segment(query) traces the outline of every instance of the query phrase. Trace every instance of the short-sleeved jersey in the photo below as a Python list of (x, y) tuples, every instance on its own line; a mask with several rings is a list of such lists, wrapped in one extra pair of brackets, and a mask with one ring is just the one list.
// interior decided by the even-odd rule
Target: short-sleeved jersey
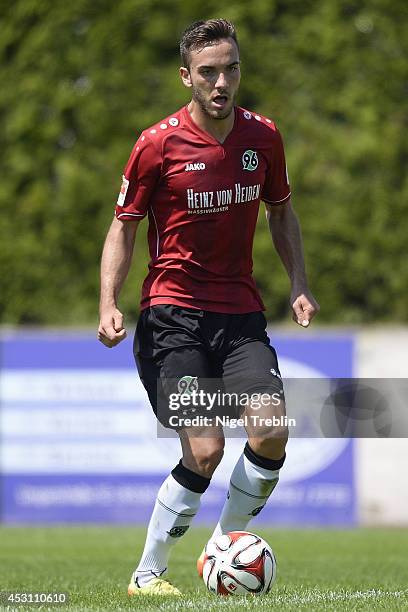
[(282, 140), (275, 124), (270, 120), (236, 106), (234, 127), (222, 144), (194, 123), (187, 108), (187, 106), (142, 133), (135, 145), (125, 168), (121, 190), (116, 207), (116, 217), (121, 220), (135, 220), (149, 215), (148, 239), (150, 255), (149, 271), (142, 288), (141, 309), (158, 304), (170, 304), (222, 313), (246, 313), (265, 309), (252, 276), (252, 247), (260, 200), (272, 204), (281, 205), (288, 201), (290, 194)]

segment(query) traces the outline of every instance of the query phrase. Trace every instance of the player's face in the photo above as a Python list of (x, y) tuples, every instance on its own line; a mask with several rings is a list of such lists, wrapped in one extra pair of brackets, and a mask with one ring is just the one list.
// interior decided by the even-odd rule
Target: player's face
[(203, 113), (213, 119), (226, 119), (233, 110), (234, 102), (239, 87), (240, 79), (239, 53), (236, 43), (231, 39), (226, 39), (197, 51), (192, 51), (190, 55), (190, 65), (189, 70), (181, 73), (184, 84), (192, 88), (192, 98), (199, 106)]

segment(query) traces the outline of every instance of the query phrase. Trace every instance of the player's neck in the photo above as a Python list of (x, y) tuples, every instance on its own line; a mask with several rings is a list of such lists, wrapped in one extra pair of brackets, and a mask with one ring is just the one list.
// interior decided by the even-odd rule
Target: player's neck
[(235, 118), (235, 110), (233, 109), (229, 116), (224, 119), (213, 119), (204, 113), (202, 111), (198, 104), (196, 104), (193, 99), (187, 107), (191, 117), (195, 124), (201, 129), (207, 132), (222, 144), (233, 129)]

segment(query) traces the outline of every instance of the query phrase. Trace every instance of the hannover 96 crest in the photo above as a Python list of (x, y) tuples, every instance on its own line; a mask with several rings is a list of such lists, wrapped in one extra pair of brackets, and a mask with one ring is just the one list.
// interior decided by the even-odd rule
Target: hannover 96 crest
[(245, 170), (252, 171), (256, 170), (258, 166), (258, 157), (256, 152), (252, 150), (246, 150), (243, 155), (242, 158), (243, 169)]
[(178, 381), (177, 385), (179, 393), (189, 395), (193, 392), (196, 392), (198, 389), (198, 382), (197, 377), (189, 376), (184, 376)]

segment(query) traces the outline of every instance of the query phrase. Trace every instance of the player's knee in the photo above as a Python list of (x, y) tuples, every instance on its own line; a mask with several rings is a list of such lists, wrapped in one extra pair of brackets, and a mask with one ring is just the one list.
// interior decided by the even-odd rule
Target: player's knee
[(286, 445), (287, 442), (289, 437), (289, 430), (287, 426), (285, 425), (280, 425), (278, 426), (273, 428), (269, 435), (265, 438), (267, 439), (279, 441), (280, 443), (284, 443)]
[(287, 443), (289, 435), (289, 428), (285, 425), (280, 425), (273, 428), (265, 437), (265, 443), (272, 445), (277, 445), (285, 447)]
[(287, 426), (281, 425), (263, 432), (258, 432), (256, 437), (252, 438), (251, 445), (254, 451), (262, 455), (268, 455), (280, 451), (283, 455), (289, 436), (289, 431)]
[(199, 472), (208, 477), (211, 477), (213, 473), (221, 461), (224, 453), (224, 443), (218, 443), (216, 444), (209, 445), (201, 449), (195, 453), (195, 459)]

